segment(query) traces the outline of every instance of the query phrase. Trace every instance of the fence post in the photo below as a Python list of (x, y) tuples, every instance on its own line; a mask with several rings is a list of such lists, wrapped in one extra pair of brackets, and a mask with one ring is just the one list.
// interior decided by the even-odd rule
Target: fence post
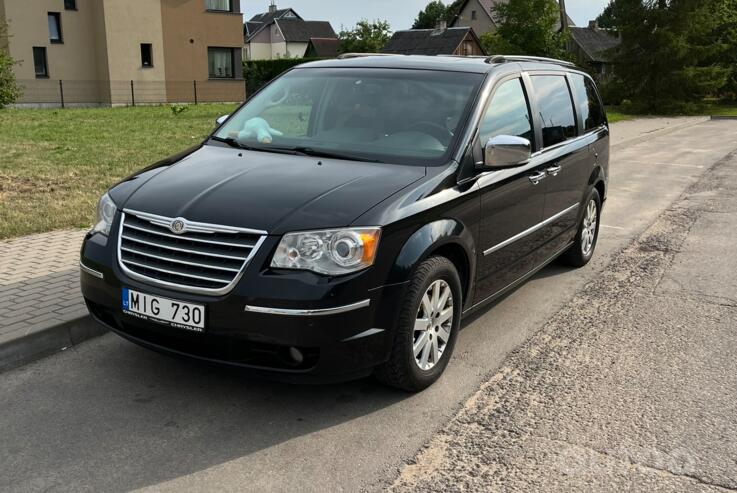
[(134, 82), (132, 79), (130, 82), (131, 96), (132, 106), (135, 107), (135, 97), (134, 86)]
[(193, 79), (194, 100), (194, 104), (196, 105), (198, 104), (197, 87), (197, 81)]
[(60, 78), (59, 82), (60, 96), (61, 103), (61, 107), (62, 109), (65, 108), (64, 93), (63, 86), (63, 82)]

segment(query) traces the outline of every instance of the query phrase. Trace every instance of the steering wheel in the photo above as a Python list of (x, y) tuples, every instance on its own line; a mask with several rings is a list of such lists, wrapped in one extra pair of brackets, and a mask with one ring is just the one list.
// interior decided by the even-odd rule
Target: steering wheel
[(434, 137), (445, 144), (453, 137), (453, 134), (444, 126), (435, 122), (429, 121), (418, 121), (409, 126), (409, 130), (425, 130), (426, 133)]
[[(269, 107), (277, 106), (285, 101), (290, 95), (292, 91), (288, 87), (284, 87), (274, 94), (271, 99), (269, 99), (267, 103)], [(283, 93), (283, 96), (279, 97), (279, 93)]]

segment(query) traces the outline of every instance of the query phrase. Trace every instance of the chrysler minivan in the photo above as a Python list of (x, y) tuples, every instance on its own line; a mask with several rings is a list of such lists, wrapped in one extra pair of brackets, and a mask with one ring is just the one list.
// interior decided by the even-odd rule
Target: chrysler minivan
[(375, 374), (383, 383), (416, 392), (435, 382), (449, 363), (463, 317), (490, 304), (557, 258), (574, 268), (586, 265), (594, 254), (608, 181), (609, 125), (593, 79), (570, 63), (542, 58), (503, 56), (484, 58), (355, 55), (299, 65), (265, 86), (231, 115), (218, 119), (216, 130), (199, 145), (151, 166), (113, 186), (99, 201), (96, 224), (83, 241), (80, 266), (82, 291), (92, 317), (124, 338), (156, 351), (248, 368), (254, 372), (296, 381), (337, 381)]

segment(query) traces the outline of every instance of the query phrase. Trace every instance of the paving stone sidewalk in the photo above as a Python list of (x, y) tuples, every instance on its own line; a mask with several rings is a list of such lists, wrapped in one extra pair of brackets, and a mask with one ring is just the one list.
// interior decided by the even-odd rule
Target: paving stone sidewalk
[[(40, 354), (60, 350), (73, 344), (69, 338), (73, 336), (76, 322), (86, 326), (87, 312), (82, 299), (79, 286), (79, 251), (85, 230), (63, 230), (0, 241), (0, 370), (19, 365)], [(59, 329), (49, 334), (49, 329)]]

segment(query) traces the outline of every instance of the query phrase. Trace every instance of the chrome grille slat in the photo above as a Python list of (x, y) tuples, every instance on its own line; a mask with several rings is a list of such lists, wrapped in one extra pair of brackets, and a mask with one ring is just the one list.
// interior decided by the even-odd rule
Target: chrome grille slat
[[(118, 238), (118, 263), (127, 275), (137, 280), (193, 293), (220, 295), (228, 293), (242, 276), (247, 266), (266, 237), (267, 232), (231, 226), (192, 222), (182, 218), (170, 218), (136, 211), (124, 210), (121, 216)], [(175, 222), (176, 232), (184, 231), (178, 235), (170, 226)], [(186, 228), (180, 228), (183, 222)]]
[(130, 260), (122, 260), (127, 264), (141, 267), (146, 269), (153, 270), (161, 272), (168, 274), (195, 279), (204, 280), (210, 282), (226, 284), (230, 282), (230, 279), (222, 279), (206, 277), (188, 273), (165, 269), (153, 265), (149, 265)]
[[(187, 240), (190, 241), (225, 246), (240, 248), (253, 248), (256, 244), (244, 244), (230, 243), (214, 240), (209, 240), (197, 238), (188, 237)], [(180, 237), (176, 235), (150, 230), (137, 225), (126, 224), (126, 228), (134, 229), (140, 231), (176, 239), (180, 239)]]
[(206, 253), (198, 252), (194, 250), (181, 248), (148, 241), (132, 237), (128, 235), (122, 235), (123, 239), (131, 241), (138, 243), (149, 245), (159, 248), (166, 249), (188, 253), (198, 255), (203, 255), (234, 260), (242, 260), (241, 257), (226, 255), (211, 253)]
[(120, 247), (123, 251), (168, 262), (192, 266), (207, 269), (218, 270), (237, 273), (241, 269), (236, 269), (219, 266), (217, 266), (210, 264), (197, 263), (184, 260), (167, 257), (165, 257), (142, 251), (133, 249), (129, 247)]

